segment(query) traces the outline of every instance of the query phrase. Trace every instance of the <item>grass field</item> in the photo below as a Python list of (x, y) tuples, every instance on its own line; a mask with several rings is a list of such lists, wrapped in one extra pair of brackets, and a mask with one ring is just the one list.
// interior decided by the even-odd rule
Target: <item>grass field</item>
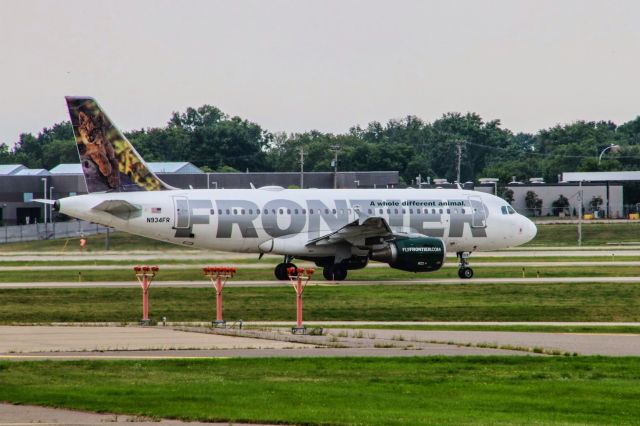
[[(600, 245), (609, 243), (630, 242), (640, 242), (640, 221), (635, 222), (615, 223), (600, 224), (602, 223), (583, 223), (582, 228), (582, 241), (583, 245)], [(577, 245), (578, 231), (578, 224), (537, 224), (538, 232), (535, 238), (525, 246), (573, 246)]]
[[(640, 321), (640, 284), (586, 284), (489, 284), (366, 286), (309, 286), (305, 292), (305, 304), (304, 319), (310, 321), (584, 321), (620, 322)], [(0, 323), (26, 323), (114, 321), (130, 322), (139, 320), (141, 312), (141, 290), (136, 288), (118, 289), (100, 288), (82, 289), (0, 289)], [(248, 321), (293, 321), (295, 317), (295, 293), (290, 287), (271, 288), (229, 288), (225, 290), (225, 318), (229, 321), (241, 319)], [(150, 295), (150, 311), (152, 319), (158, 320), (164, 316), (170, 321), (210, 321), (214, 316), (215, 298), (212, 288), (151, 288)]]
[(579, 424), (637, 424), (640, 415), (640, 358), (598, 358), (470, 357), (458, 358), (426, 357), (422, 358), (352, 359), (238, 359), (146, 361), (0, 362), (0, 400), (24, 404), (34, 404), (94, 411), (191, 420), (304, 424)]

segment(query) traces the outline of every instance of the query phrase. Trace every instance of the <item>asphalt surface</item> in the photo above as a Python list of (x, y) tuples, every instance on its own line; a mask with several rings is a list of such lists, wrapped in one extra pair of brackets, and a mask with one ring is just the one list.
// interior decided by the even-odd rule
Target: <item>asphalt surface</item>
[[(0, 403), (0, 426), (16, 426), (32, 424), (36, 424), (40, 426), (55, 425), (102, 426), (106, 424), (124, 424), (140, 426), (211, 426), (229, 426), (230, 422), (218, 423), (186, 422), (163, 419), (159, 420), (136, 416), (131, 416), (116, 414), (104, 414), (90, 413), (72, 410), (24, 405), (16, 405)], [(250, 426), (249, 424), (233, 422), (233, 425), (242, 426)]]
[(590, 333), (556, 333), (477, 331), (443, 331), (380, 329), (328, 328), (323, 335), (293, 335), (288, 328), (272, 328), (256, 330), (211, 329), (207, 327), (179, 327), (163, 326), (151, 327), (129, 326), (125, 327), (83, 326), (0, 326), (0, 359), (16, 360), (35, 359), (140, 359), (226, 357), (283, 357), (349, 356), (506, 355), (529, 355), (537, 353), (574, 353), (582, 355), (640, 356), (640, 334)]

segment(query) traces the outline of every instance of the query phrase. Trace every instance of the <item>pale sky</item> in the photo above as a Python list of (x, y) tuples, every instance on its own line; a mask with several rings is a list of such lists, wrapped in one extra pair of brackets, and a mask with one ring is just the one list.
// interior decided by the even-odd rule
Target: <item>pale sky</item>
[(14, 144), (20, 132), (37, 132), (44, 127), (68, 119), (64, 95), (93, 95), (123, 131), (165, 125), (172, 112), (208, 104), (255, 122), (270, 131), (300, 132), (314, 129), (326, 132), (345, 132), (353, 125), (416, 115), (429, 123), (447, 112), (478, 112), (485, 120), (498, 119), (513, 132), (532, 131), (578, 120), (611, 120), (619, 124), (640, 116), (640, 1), (535, 0), (469, 1), (174, 1), (143, 0), (93, 1), (52, 1), (0, 0), (0, 143)]

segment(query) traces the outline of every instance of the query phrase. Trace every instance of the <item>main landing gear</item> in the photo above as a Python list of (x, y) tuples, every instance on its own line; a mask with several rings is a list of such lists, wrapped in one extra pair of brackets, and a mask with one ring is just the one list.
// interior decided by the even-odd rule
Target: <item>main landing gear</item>
[(344, 265), (338, 264), (331, 264), (323, 268), (323, 275), (326, 280), (333, 281), (342, 281), (346, 279), (347, 275), (347, 269)]
[(469, 263), (468, 259), (470, 254), (469, 252), (457, 252), (457, 256), (459, 261), (459, 267), (458, 274), (459, 278), (464, 279), (469, 279), (473, 277), (473, 268), (469, 267)]
[(296, 268), (296, 265), (290, 261), (294, 258), (284, 255), (284, 262), (277, 265), (274, 270), (274, 274), (277, 279), (285, 281), (289, 279), (288, 270), (290, 267)]

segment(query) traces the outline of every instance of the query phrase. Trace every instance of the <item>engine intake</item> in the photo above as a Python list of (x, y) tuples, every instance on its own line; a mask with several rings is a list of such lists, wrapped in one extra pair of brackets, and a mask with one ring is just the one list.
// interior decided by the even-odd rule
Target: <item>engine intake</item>
[(380, 250), (373, 251), (370, 256), (372, 260), (388, 263), (391, 267), (402, 270), (413, 272), (425, 272), (434, 271), (440, 269), (444, 262), (446, 253), (446, 248), (442, 239), (430, 237), (416, 237), (398, 240), (390, 242), (388, 246)]

